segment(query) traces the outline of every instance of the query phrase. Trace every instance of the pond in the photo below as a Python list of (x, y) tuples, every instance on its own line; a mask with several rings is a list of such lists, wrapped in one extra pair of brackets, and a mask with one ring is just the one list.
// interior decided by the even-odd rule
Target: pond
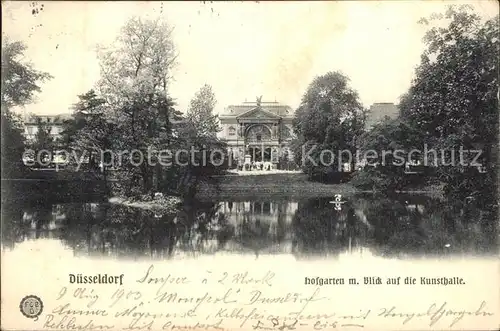
[(385, 258), (407, 258), (455, 255), (472, 256), (497, 254), (498, 222), (495, 213), (477, 209), (473, 203), (464, 205), (436, 200), (425, 196), (413, 195), (400, 195), (393, 198), (363, 194), (346, 199), (342, 197), (297, 199), (277, 198), (241, 198), (230, 201), (185, 201), (177, 212), (161, 215), (145, 210), (104, 203), (85, 203), (49, 204), (41, 206), (4, 205), (2, 209), (3, 229), (2, 247), (8, 250), (15, 249), (18, 244), (28, 241), (55, 240), (78, 256), (96, 256), (120, 259), (157, 259), (194, 258), (204, 255), (228, 254), (261, 256), (281, 254), (290, 255), (297, 259), (334, 258), (340, 255), (355, 256), (370, 254)]

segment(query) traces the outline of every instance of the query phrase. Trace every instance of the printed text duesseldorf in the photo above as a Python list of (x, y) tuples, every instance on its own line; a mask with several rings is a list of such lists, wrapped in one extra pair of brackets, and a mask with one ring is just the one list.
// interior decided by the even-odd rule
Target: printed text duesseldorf
[(69, 282), (72, 284), (76, 283), (77, 284), (116, 284), (123, 285), (123, 280), (124, 274), (117, 276), (105, 274), (90, 275), (74, 274), (69, 274)]

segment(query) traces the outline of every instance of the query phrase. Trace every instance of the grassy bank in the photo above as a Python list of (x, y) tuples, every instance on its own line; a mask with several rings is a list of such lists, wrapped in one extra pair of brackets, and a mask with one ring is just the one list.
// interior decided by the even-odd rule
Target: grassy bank
[[(215, 178), (217, 185), (205, 184), (201, 185), (199, 195), (201, 199), (205, 198), (218, 197), (220, 198), (229, 197), (238, 199), (238, 197), (277, 197), (281, 196), (292, 197), (307, 197), (314, 196), (319, 197), (323, 196), (328, 197), (338, 194), (348, 197), (361, 192), (374, 192), (358, 189), (349, 183), (335, 184), (326, 184), (307, 180), (307, 175), (300, 173), (284, 173), (264, 174), (260, 173), (254, 176), (248, 175), (229, 175), (219, 176)], [(421, 194), (437, 197), (442, 196), (442, 187), (439, 184), (422, 187), (409, 188), (399, 193)]]
[[(360, 193), (374, 193), (376, 192), (359, 189), (348, 183), (336, 184), (326, 184), (307, 180), (307, 175), (300, 173), (278, 173), (264, 174), (260, 173), (256, 176), (231, 174), (214, 177), (212, 183), (202, 183), (198, 188), (197, 198), (204, 201), (215, 200), (247, 201), (249, 199), (271, 199), (275, 200), (308, 198), (313, 197), (332, 197), (337, 194), (341, 194), (345, 199)], [(110, 203), (153, 211), (160, 213), (171, 212), (176, 210), (181, 199), (174, 197), (164, 196), (153, 198), (149, 195), (145, 195), (132, 198), (114, 197), (109, 200)], [(402, 194), (416, 194), (439, 198), (442, 194), (442, 188), (438, 185), (414, 188), (395, 193)]]
[(199, 193), (200, 197), (214, 196), (223, 197), (227, 196), (236, 197), (243, 195), (247, 197), (258, 196), (260, 197), (265, 196), (281, 195), (290, 197), (311, 196), (331, 196), (335, 194), (341, 194), (346, 196), (355, 194), (358, 190), (351, 185), (347, 184), (326, 184), (308, 181), (306, 175), (301, 173), (276, 173), (274, 174), (261, 174), (254, 176), (250, 176), (228, 175), (216, 177), (217, 186), (206, 184), (201, 185)]

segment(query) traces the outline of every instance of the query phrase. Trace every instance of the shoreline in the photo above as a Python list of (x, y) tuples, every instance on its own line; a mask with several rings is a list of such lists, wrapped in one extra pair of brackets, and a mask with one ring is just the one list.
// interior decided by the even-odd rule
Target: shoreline
[[(234, 175), (215, 176), (217, 184), (201, 183), (195, 198), (201, 201), (225, 200), (244, 201), (248, 199), (267, 200), (297, 200), (315, 198), (327, 198), (341, 195), (347, 199), (360, 194), (384, 194), (384, 192), (358, 189), (349, 183), (327, 184), (316, 182), (308, 181), (305, 174), (290, 173), (284, 174), (273, 173), (275, 174), (259, 174), (254, 176), (246, 175), (242, 176)], [(152, 199), (148, 197), (132, 198), (114, 196), (109, 199), (108, 203), (158, 212), (176, 212), (178, 203), (182, 202), (181, 198), (173, 196), (161, 196)], [(430, 185), (424, 188), (419, 188), (396, 191), (388, 193), (399, 195), (421, 195), (439, 199), (444, 196), (439, 185)]]
[(177, 204), (183, 201), (177, 197), (171, 196), (166, 196), (161, 199), (148, 201), (144, 200), (131, 201), (130, 199), (123, 197), (117, 196), (113, 196), (108, 199), (108, 203), (118, 205), (145, 210), (164, 213), (172, 212), (173, 213), (177, 211)]
[[(204, 183), (200, 184), (200, 190), (199, 195), (205, 196), (246, 195), (279, 195), (303, 197), (320, 196), (332, 196), (336, 194), (340, 194), (346, 196), (350, 196), (361, 193), (369, 193), (378, 194), (383, 192), (358, 188), (348, 182), (327, 184), (308, 180), (306, 174), (300, 173), (257, 173), (254, 176), (247, 173), (243, 175), (225, 175), (213, 177), (216, 181), (216, 185)], [(439, 185), (432, 185), (428, 185), (389, 192), (384, 192), (390, 194), (418, 194), (427, 195), (435, 197), (442, 197), (442, 187)]]

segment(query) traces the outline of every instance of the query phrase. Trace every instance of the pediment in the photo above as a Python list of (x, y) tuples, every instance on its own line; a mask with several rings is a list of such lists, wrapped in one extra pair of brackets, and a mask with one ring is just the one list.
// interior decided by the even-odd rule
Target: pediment
[(265, 110), (260, 107), (256, 107), (248, 111), (237, 116), (237, 118), (249, 118), (268, 119), (278, 119), (281, 117), (271, 112)]

